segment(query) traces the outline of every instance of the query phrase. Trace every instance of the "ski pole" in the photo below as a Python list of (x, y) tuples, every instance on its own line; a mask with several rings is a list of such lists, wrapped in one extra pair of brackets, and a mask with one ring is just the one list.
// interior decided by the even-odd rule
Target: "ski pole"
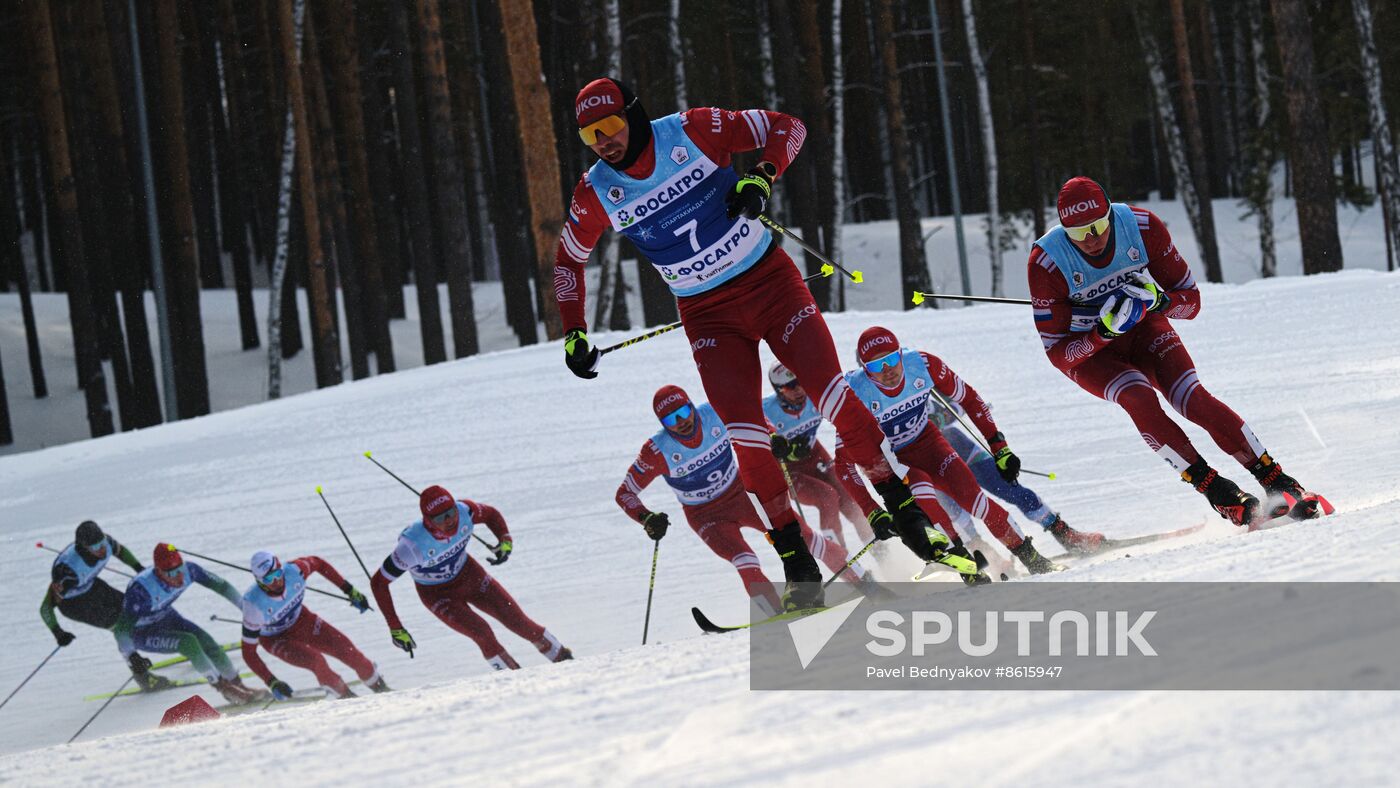
[[(134, 575), (125, 571), (116, 568), (109, 565), (103, 567), (108, 571), (130, 578), (134, 578)], [(41, 542), (36, 542), (36, 548), (43, 549), (56, 554), (60, 554), (60, 551), (44, 544)]]
[(643, 646), (647, 643), (649, 628), (649, 622), (652, 606), (659, 549), (659, 540), (655, 540), (654, 544), (646, 612), (644, 621)]
[[(204, 555), (182, 548), (178, 548), (181, 553), (188, 556), (242, 571), (251, 574), (251, 569), (243, 566)], [(307, 590), (335, 598), (344, 601), (350, 601), (349, 597), (320, 589), (307, 585)]]
[(1, 709), (17, 694), (19, 690), (23, 688), (33, 676), (37, 674), (52, 657), (56, 655), (63, 646), (57, 646), (38, 665), (0, 704)]
[[(681, 327), (683, 322), (678, 321), (658, 328), (648, 332), (628, 339), (611, 346), (604, 347), (599, 349), (599, 354), (603, 355), (669, 332)], [(834, 269), (825, 266), (819, 273), (809, 275), (803, 278), (803, 282), (809, 282), (815, 279), (829, 277), (834, 273)]]
[(102, 705), (78, 730), (67, 742), (70, 743), (77, 739), (89, 726), (120, 694), (126, 687), (130, 683), (134, 680), (135, 676), (131, 674), (119, 687), (117, 691), (110, 695)]
[(1028, 299), (1015, 299), (1011, 298), (929, 293), (917, 291), (913, 291), (912, 298), (912, 303), (916, 305), (922, 304), (927, 299), (940, 299), (1010, 304), (1029, 305), (1033, 303)]
[(209, 620), (212, 621), (228, 623), (242, 624), (243, 621), (220, 616), (216, 614), (211, 614)]
[(783, 226), (764, 214), (759, 214), (759, 220), (769, 228), (780, 235), (790, 238), (800, 246), (803, 250), (821, 260), (823, 264), (823, 273), (829, 275), (835, 270), (840, 270), (856, 284), (863, 283), (863, 273), (858, 270), (853, 272), (827, 257)]
[[(415, 488), (378, 461), (372, 455), (371, 451), (366, 451), (363, 455), (378, 467), (416, 495), (421, 495), (420, 491)], [(494, 552), (498, 546), (492, 545), (479, 535), (473, 532), (471, 536)], [(318, 486), (318, 494), (320, 489)]]
[[(989, 454), (994, 454), (984, 442), (979, 431), (972, 428), (952, 405), (935, 389), (930, 389), (931, 393), (938, 399), (939, 403), (953, 415), (967, 432), (972, 436), (979, 446)], [(1057, 479), (1057, 474), (1053, 472), (1041, 472), (1023, 468), (1019, 472), (1038, 476), (1053, 480)]]
[[(879, 541), (879, 537), (874, 537), (857, 552), (849, 558), (842, 570), (842, 572), (847, 570)], [(825, 589), (840, 576), (841, 572), (837, 572), (830, 578), (824, 582), (822, 588)]]
[(367, 568), (360, 556), (334, 512), (331, 506), (323, 494), (321, 486), (317, 485), (316, 491), (345, 540), (368, 578), (372, 580), (373, 576)]

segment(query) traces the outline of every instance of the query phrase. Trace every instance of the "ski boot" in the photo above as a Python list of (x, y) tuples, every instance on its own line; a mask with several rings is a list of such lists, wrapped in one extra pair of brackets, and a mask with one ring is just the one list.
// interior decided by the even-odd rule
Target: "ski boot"
[(245, 705), (258, 699), (258, 692), (244, 685), (238, 676), (231, 679), (220, 678), (212, 683), (213, 688), (217, 689), (227, 702), (234, 705)]
[(799, 524), (794, 520), (783, 527), (768, 532), (769, 539), (782, 561), (786, 583), (782, 599), (784, 609), (790, 611), (823, 606), (824, 600), (821, 573), (804, 539)]
[(964, 545), (975, 558), (981, 555), (981, 559), (978, 563), (989, 577), (999, 577), (1004, 580), (1016, 575), (1016, 568), (1012, 562), (1002, 557), (991, 544), (978, 536)]
[(381, 675), (367, 685), (370, 690), (376, 694), (392, 691), (391, 690)]
[(1297, 480), (1284, 472), (1281, 467), (1266, 451), (1249, 469), (1267, 494), (1264, 508), (1266, 517), (1272, 518), (1289, 515), (1294, 519), (1312, 519), (1320, 516), (1318, 499), (1314, 498), (1305, 499), (1307, 493)]
[(1256, 497), (1244, 492), (1233, 482), (1220, 475), (1201, 458), (1181, 473), (1182, 479), (1193, 486), (1199, 492), (1205, 496), (1210, 504), (1220, 515), (1234, 524), (1253, 529), (1260, 511), (1260, 502)]
[(906, 483), (897, 477), (892, 477), (874, 486), (884, 500), (886, 512), (893, 517), (893, 522), (886, 520), (871, 523), (877, 537), (883, 540), (898, 535), (903, 543), (922, 560), (931, 561), (929, 544), (934, 538), (929, 532), (936, 533), (946, 545), (948, 539), (933, 529), (932, 524), (917, 504), (913, 495)]
[(1060, 545), (1071, 554), (1081, 556), (1089, 556), (1098, 553), (1104, 541), (1104, 537), (1101, 533), (1093, 532), (1080, 532), (1067, 525), (1057, 514), (1056, 519), (1047, 529)]
[(166, 689), (173, 686), (173, 682), (168, 678), (149, 672), (138, 674), (134, 674), (135, 681), (142, 692), (154, 692)]
[(1039, 553), (1033, 545), (1031, 537), (1025, 537), (1019, 546), (1011, 549), (1011, 553), (1026, 567), (1030, 574), (1035, 575), (1061, 571), (1065, 568), (1049, 560)]

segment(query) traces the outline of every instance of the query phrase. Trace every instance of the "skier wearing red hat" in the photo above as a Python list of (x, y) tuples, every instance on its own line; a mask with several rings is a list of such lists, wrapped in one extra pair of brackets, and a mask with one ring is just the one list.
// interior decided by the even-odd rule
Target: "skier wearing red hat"
[(489, 623), (473, 607), (492, 616), (555, 663), (573, 658), (571, 653), (553, 634), (527, 616), (507, 590), (466, 552), (476, 526), (481, 523), (491, 530), (498, 542), (491, 565), (503, 564), (512, 554), (513, 541), (502, 514), (492, 506), (468, 500), (457, 500), (442, 486), (434, 485), (423, 490), (419, 498), (422, 517), (403, 530), (394, 549), (374, 575), (371, 582), (372, 593), (389, 626), (392, 643), (412, 656), (417, 644), (397, 616), (389, 584), (407, 572), (414, 580), (416, 591), (424, 606), (451, 628), (475, 641), (487, 662), (497, 670), (521, 668), (519, 664), (498, 641)]
[[(1007, 446), (979, 395), (937, 357), (920, 351), (901, 347), (898, 338), (887, 328), (873, 325), (859, 336), (856, 356), (862, 367), (847, 373), (847, 380), (858, 399), (872, 412), (901, 461), (924, 472), (933, 486), (946, 494), (985, 525), (1032, 574), (1054, 571), (1059, 567), (1043, 557), (1032, 544), (1031, 538), (1020, 535), (1004, 508), (986, 496), (973, 473), (929, 417), (931, 392), (936, 391), (968, 412), (996, 452)], [(960, 571), (968, 582), (975, 583), (985, 579), (961, 564), (938, 560), (923, 543), (947, 543), (947, 537), (930, 532), (926, 539), (906, 538), (906, 544), (927, 561), (945, 563)]]
[[(694, 404), (682, 388), (665, 384), (653, 395), (653, 411), (663, 428), (644, 444), (616, 493), (615, 502), (655, 540), (660, 541), (670, 525), (667, 513), (649, 510), (638, 496), (659, 476), (672, 488), (691, 528), (716, 555), (732, 563), (748, 593), (773, 615), (783, 607), (761, 569), (760, 561), (743, 538), (742, 527), (763, 531), (763, 524), (737, 480), (738, 472), (729, 432), (710, 404)], [(850, 582), (866, 588), (873, 581), (857, 563), (842, 572), (850, 556), (840, 544), (820, 535), (799, 522), (799, 530), (812, 555)]]
[[(1051, 363), (1086, 391), (1125, 409), (1146, 444), (1177, 471), (1223, 518), (1252, 529), (1264, 519), (1281, 516), (1306, 519), (1330, 512), (1330, 503), (1308, 492), (1272, 458), (1242, 418), (1215, 397), (1201, 383), (1185, 344), (1168, 321), (1194, 319), (1202, 303), (1193, 276), (1161, 219), (1146, 209), (1110, 202), (1100, 185), (1081, 175), (1064, 183), (1057, 200), (1060, 223), (1032, 245), (1027, 269), (1035, 323)], [(1178, 413), (1206, 430), (1218, 446), (1251, 472), (1266, 492), (1266, 505), (1212, 468), (1158, 402), (1158, 391)]]
[(112, 630), (120, 651), (138, 680), (148, 672), (151, 664), (138, 650), (162, 654), (179, 652), (231, 703), (247, 703), (267, 696), (264, 692), (245, 686), (221, 646), (205, 631), (179, 614), (172, 605), (192, 584), (200, 584), (220, 595), (241, 611), (241, 597), (232, 585), (194, 562), (186, 562), (175, 547), (167, 543), (159, 543), (154, 549), (152, 566), (140, 572), (129, 582), (123, 600), (123, 608)]
[[(775, 111), (695, 108), (652, 121), (629, 89), (612, 79), (597, 79), (580, 90), (574, 108), (580, 137), (600, 157), (576, 185), (556, 253), (555, 296), (564, 323), (566, 364), (578, 377), (596, 378), (600, 353), (587, 339), (583, 267), (600, 235), (609, 227), (627, 236), (659, 271), (677, 297), (680, 315), (709, 401), (728, 429), (738, 458), (741, 481), (784, 564), (787, 605), (796, 608), (821, 604), (820, 572), (803, 539), (782, 472), (772, 454), (761, 405), (760, 340), (814, 393), (820, 414), (836, 426), (852, 456), (885, 500), (895, 524), (876, 531), (884, 539), (898, 531), (921, 534), (929, 522), (914, 502), (902, 477), (908, 470), (893, 462), (876, 424), (849, 396), (829, 330), (793, 262), (760, 220), (773, 186), (800, 150), (807, 130), (797, 118)], [(761, 148), (758, 163), (741, 177), (731, 167), (732, 154)]]

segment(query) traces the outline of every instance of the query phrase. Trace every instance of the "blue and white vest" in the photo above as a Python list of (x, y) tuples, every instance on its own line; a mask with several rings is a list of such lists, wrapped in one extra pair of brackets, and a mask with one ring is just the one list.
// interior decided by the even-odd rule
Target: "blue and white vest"
[(402, 531), (392, 557), (397, 564), (408, 571), (416, 583), (423, 585), (439, 585), (449, 582), (457, 577), (466, 565), (469, 557), (467, 548), (476, 524), (467, 505), (458, 501), (459, 524), (457, 532), (447, 540), (440, 540), (430, 533), (420, 518)]
[(1114, 202), (1111, 206), (1114, 226), (1114, 257), (1106, 267), (1099, 268), (1090, 264), (1069, 239), (1062, 226), (1056, 226), (1035, 242), (1048, 256), (1067, 284), (1072, 308), (1071, 332), (1085, 332), (1093, 328), (1098, 318), (1100, 308), (1104, 301), (1130, 280), (1133, 274), (1146, 270), (1149, 261), (1148, 253), (1134, 214), (1128, 205)]
[(112, 557), (113, 547), (110, 540), (104, 537), (107, 543), (106, 555), (90, 565), (78, 554), (76, 544), (71, 544), (61, 552), (54, 560), (54, 566), (61, 564), (72, 570), (76, 578), (76, 585), (62, 594), (63, 599), (72, 599), (87, 593), (92, 587), (94, 582), (98, 575)]
[(160, 619), (173, 605), (178, 598), (192, 585), (197, 582), (203, 583), (209, 580), (201, 566), (186, 560), (184, 566), (185, 581), (180, 586), (172, 587), (163, 583), (156, 577), (154, 568), (149, 567), (139, 573), (129, 582), (124, 598), (124, 609), (135, 617), (135, 626), (139, 627), (148, 625)]
[(243, 593), (242, 604), (245, 628), (257, 632), (262, 636), (275, 636), (288, 630), (298, 619), (302, 611), (306, 585), (306, 579), (297, 563), (283, 564), (284, 578), (284, 588), (281, 596), (273, 596), (256, 583)]
[(784, 409), (779, 395), (775, 393), (764, 399), (762, 405), (765, 417), (773, 426), (777, 433), (786, 439), (805, 438), (809, 447), (815, 446), (817, 432), (820, 426), (822, 417), (815, 407), (810, 397), (805, 398), (803, 407), (796, 415)]
[(656, 163), (650, 177), (633, 179), (600, 160), (591, 167), (588, 178), (614, 229), (627, 236), (659, 271), (677, 297), (704, 293), (743, 273), (759, 261), (770, 244), (770, 233), (760, 222), (742, 217), (727, 219), (725, 198), (739, 179), (732, 166), (721, 167), (702, 153), (685, 132), (681, 114), (673, 114), (651, 122)]
[(928, 408), (929, 392), (933, 389), (934, 383), (923, 357), (917, 350), (901, 349), (904, 376), (903, 385), (898, 394), (890, 395), (881, 390), (861, 368), (846, 373), (846, 379), (852, 390), (876, 419), (893, 449), (897, 451), (910, 444), (921, 435), (929, 423)]
[(682, 505), (701, 505), (716, 499), (729, 490), (738, 476), (738, 467), (726, 427), (711, 405), (707, 403), (697, 406), (698, 421), (697, 428), (704, 434), (701, 441), (694, 449), (685, 445), (664, 429), (653, 436), (652, 440), (667, 466), (665, 479)]

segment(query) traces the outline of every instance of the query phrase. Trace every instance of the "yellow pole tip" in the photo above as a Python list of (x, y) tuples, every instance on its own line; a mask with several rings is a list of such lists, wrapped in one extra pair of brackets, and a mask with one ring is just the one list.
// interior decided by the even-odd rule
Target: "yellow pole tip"
[(924, 297), (922, 293), (915, 291), (912, 297), (912, 304), (918, 305), (924, 302)]
[(368, 458), (372, 455), (371, 451), (366, 451), (362, 454), (367, 458)]
[(857, 270), (853, 272), (852, 279), (854, 284), (859, 284), (863, 282), (863, 271)]
[(1052, 472), (1048, 474), (1048, 479), (1053, 480), (1057, 479), (1057, 474)]
[(322, 488), (319, 484), (315, 489), (318, 495), (323, 493), (322, 492)]
[(819, 270), (823, 275), (828, 277), (832, 275), (835, 270), (833, 266), (824, 262)]

